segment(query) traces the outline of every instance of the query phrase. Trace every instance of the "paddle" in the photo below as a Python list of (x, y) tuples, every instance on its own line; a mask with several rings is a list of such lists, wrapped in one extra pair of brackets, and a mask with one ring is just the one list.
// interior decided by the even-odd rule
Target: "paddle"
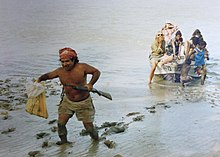
[[(112, 96), (108, 93), (98, 90), (94, 88), (89, 92), (92, 92), (98, 94), (100, 96), (102, 96), (110, 100), (112, 100)], [(87, 91), (89, 90), (85, 87), (81, 86), (65, 85), (66, 86), (71, 86), (73, 89), (78, 90)]]

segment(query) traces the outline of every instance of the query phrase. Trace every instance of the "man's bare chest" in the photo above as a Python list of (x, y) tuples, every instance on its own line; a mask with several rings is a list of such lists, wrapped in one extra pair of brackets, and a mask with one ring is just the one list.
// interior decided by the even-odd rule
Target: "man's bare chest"
[(85, 75), (83, 71), (75, 70), (71, 70), (73, 71), (63, 71), (59, 74), (59, 78), (62, 84), (80, 84), (84, 82), (85, 80)]

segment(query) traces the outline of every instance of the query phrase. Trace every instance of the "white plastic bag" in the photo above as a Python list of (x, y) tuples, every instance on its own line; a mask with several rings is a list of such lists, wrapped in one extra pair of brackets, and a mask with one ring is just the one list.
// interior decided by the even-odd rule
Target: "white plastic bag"
[(45, 91), (45, 87), (42, 83), (34, 82), (35, 83), (27, 84), (26, 87), (26, 92), (28, 96), (28, 98), (34, 98), (38, 96), (43, 92)]

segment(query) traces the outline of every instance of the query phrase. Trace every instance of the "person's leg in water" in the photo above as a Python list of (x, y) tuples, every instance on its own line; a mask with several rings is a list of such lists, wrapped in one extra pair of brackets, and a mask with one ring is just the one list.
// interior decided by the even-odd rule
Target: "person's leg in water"
[(189, 57), (187, 58), (186, 59), (182, 66), (180, 78), (180, 81), (183, 85), (184, 87), (184, 83), (191, 81), (193, 79), (189, 76), (188, 75), (189, 71), (191, 67), (191, 65), (190, 67), (191, 61)]
[(151, 84), (152, 78), (153, 80), (154, 73), (156, 69), (158, 62), (159, 61), (156, 61), (152, 63), (152, 66), (149, 79), (149, 83), (147, 84)]
[(57, 145), (68, 144), (72, 143), (67, 140), (67, 130), (66, 125), (69, 119), (70, 118), (73, 116), (66, 114), (59, 114), (58, 121), (58, 135), (61, 140), (61, 141), (56, 142)]
[(92, 122), (84, 122), (83, 120), (83, 124), (86, 130), (89, 134), (91, 138), (95, 140), (99, 140), (98, 132), (94, 126)]
[(206, 65), (204, 65), (202, 66), (201, 75), (202, 75), (201, 80), (201, 85), (205, 85), (204, 84), (206, 77)]

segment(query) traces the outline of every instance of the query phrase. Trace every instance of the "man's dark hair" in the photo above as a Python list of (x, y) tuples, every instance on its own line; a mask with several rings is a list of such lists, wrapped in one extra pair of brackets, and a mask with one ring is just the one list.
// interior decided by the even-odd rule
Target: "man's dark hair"
[(79, 61), (78, 57), (74, 58), (69, 59), (74, 62), (75, 60), (75, 63), (78, 63)]
[(182, 36), (182, 34), (180, 30), (178, 30), (175, 35), (177, 36), (178, 35)]
[(200, 43), (200, 39), (197, 37), (193, 37), (191, 38), (193, 45), (197, 46), (195, 45), (198, 45)]

